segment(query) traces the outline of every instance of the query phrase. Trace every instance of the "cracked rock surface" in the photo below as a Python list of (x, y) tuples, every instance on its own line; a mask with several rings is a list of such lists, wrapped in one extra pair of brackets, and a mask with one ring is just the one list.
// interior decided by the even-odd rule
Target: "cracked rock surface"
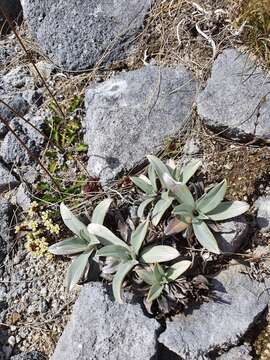
[(116, 1), (108, 0), (91, 0), (87, 1), (83, 0), (61, 0), (56, 2), (53, 0), (24, 0), (22, 3), (24, 15), (32, 33), (40, 46), (52, 59), (58, 65), (70, 70), (78, 70), (85, 69), (97, 63), (102, 58), (107, 62), (124, 58), (131, 50), (131, 44), (142, 27), (144, 18), (151, 4), (151, 0), (120, 0)]
[(154, 319), (147, 318), (143, 313), (140, 304), (133, 302), (129, 295), (127, 295), (124, 304), (117, 304), (101, 283), (91, 283), (84, 286), (74, 307), (71, 319), (58, 343), (54, 354), (50, 360), (73, 360), (77, 359), (84, 360), (127, 360), (147, 360), (154, 356), (156, 351), (156, 344), (157, 332), (160, 326), (158, 322)]
[(227, 49), (219, 56), (214, 63), (212, 70), (212, 74), (205, 89), (199, 94), (197, 102), (198, 113), (208, 126), (214, 128), (233, 139), (251, 137), (255, 136), (266, 139), (270, 139), (270, 124), (269, 120), (270, 102), (270, 85), (269, 78), (249, 57), (234, 49)]
[(95, 84), (89, 87), (86, 96), (86, 108), (87, 108), (85, 141), (89, 147), (89, 159), (88, 166), (89, 172), (96, 176), (100, 176), (103, 183), (114, 178), (118, 174), (125, 169), (129, 169), (144, 158), (144, 156), (159, 149), (162, 145), (164, 139), (180, 132), (191, 112), (196, 90), (196, 83), (193, 79), (190, 72), (181, 66), (171, 68), (152, 66), (146, 66), (141, 69), (133, 71), (120, 73), (101, 84)]
[(213, 279), (212, 284), (216, 300), (204, 303), (199, 307), (189, 309), (187, 313), (183, 313), (175, 317), (171, 322), (167, 321), (167, 329), (160, 335), (158, 341), (177, 354), (185, 360), (191, 360), (206, 356), (210, 351), (221, 350), (225, 350), (233, 345), (237, 345), (248, 329), (255, 323), (257, 318), (267, 307), (269, 300), (269, 294), (264, 289), (269, 286), (269, 281), (263, 282), (259, 282), (252, 279), (246, 274), (240, 272), (246, 269), (244, 267), (235, 265), (223, 271)]

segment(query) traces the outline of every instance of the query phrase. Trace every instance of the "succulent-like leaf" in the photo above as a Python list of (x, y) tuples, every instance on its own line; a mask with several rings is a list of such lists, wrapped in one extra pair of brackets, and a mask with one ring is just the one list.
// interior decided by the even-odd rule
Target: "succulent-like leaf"
[(184, 203), (179, 205), (178, 204), (175, 208), (174, 206), (173, 212), (175, 215), (186, 216), (193, 217), (193, 213), (194, 209), (193, 207), (188, 205)]
[(246, 202), (240, 201), (235, 201), (233, 202), (223, 202), (219, 204), (216, 208), (207, 214), (207, 215), (211, 220), (216, 221), (220, 221), (236, 217), (244, 213), (249, 210), (249, 206)]
[(196, 204), (197, 210), (205, 214), (206, 214), (216, 208), (223, 200), (226, 192), (227, 184), (226, 180), (224, 180), (218, 184), (211, 189), (210, 191), (205, 194), (198, 200)]
[(104, 221), (105, 217), (112, 202), (112, 199), (105, 199), (98, 204), (94, 210), (92, 216), (92, 223), (100, 224), (102, 225)]
[(192, 226), (193, 226), (194, 233), (197, 239), (202, 246), (210, 252), (212, 252), (216, 254), (220, 254), (220, 250), (218, 246), (217, 242), (214, 236), (208, 227), (205, 222), (201, 221), (195, 221), (197, 222), (193, 222)]
[(191, 160), (188, 164), (183, 167), (180, 175), (180, 179), (179, 181), (185, 184), (187, 183), (196, 172), (202, 164), (201, 160), (197, 160), (193, 159), (195, 160)]
[(143, 262), (148, 263), (157, 263), (164, 262), (172, 260), (176, 258), (180, 255), (178, 251), (174, 248), (169, 246), (163, 245), (159, 245), (155, 246), (151, 246), (144, 249), (141, 254), (140, 258)]
[(131, 256), (130, 251), (125, 247), (123, 247), (119, 245), (108, 245), (98, 250), (97, 255), (98, 256), (111, 257), (119, 259), (123, 261), (127, 261)]
[(135, 260), (131, 260), (133, 261), (130, 261), (120, 264), (116, 273), (113, 279), (112, 288), (113, 286), (113, 293), (116, 301), (120, 303), (123, 303), (121, 295), (121, 290), (124, 280), (126, 276), (133, 268), (133, 267), (137, 265), (139, 263)]
[(155, 226), (157, 226), (162, 218), (167, 209), (171, 206), (173, 199), (174, 198), (169, 198), (168, 200), (160, 199), (156, 204), (153, 210), (152, 215), (152, 224)]
[(148, 176), (152, 186), (155, 193), (158, 191), (157, 184), (157, 178), (156, 173), (152, 165), (150, 164), (148, 167)]
[(62, 219), (65, 224), (73, 233), (79, 237), (82, 237), (88, 241), (92, 241), (91, 240), (87, 231), (87, 226), (76, 217), (67, 206), (63, 203), (61, 203), (60, 207), (60, 211)]
[(149, 195), (153, 194), (154, 191), (152, 186), (150, 182), (151, 181), (147, 182), (145, 180), (140, 177), (131, 177), (132, 182), (145, 193)]
[(188, 223), (178, 219), (176, 217), (169, 221), (169, 222), (164, 231), (165, 235), (167, 236), (179, 233), (187, 229), (190, 225)]
[(169, 175), (170, 173), (170, 172), (166, 165), (157, 157), (153, 155), (148, 155), (147, 158), (155, 171), (162, 185), (165, 186), (164, 179), (163, 177), (165, 173)]
[(165, 272), (160, 264), (156, 263), (154, 267), (154, 270), (153, 270), (156, 281), (156, 283), (160, 283), (165, 276), (166, 275)]
[(149, 220), (146, 220), (146, 221), (142, 223), (132, 232), (131, 237), (131, 246), (137, 256), (139, 252), (147, 233), (149, 225)]
[(89, 243), (85, 240), (81, 238), (77, 237), (72, 237), (52, 245), (48, 248), (49, 252), (55, 255), (72, 255), (85, 251), (89, 245)]
[(156, 281), (153, 271), (148, 271), (141, 269), (139, 269), (135, 271), (141, 279), (147, 284), (149, 285), (153, 285)]
[(150, 198), (144, 200), (139, 206), (137, 212), (138, 217), (141, 218), (144, 216), (144, 212), (146, 208), (154, 199), (154, 197), (150, 197)]
[(94, 250), (95, 249), (91, 249), (80, 255), (73, 260), (69, 268), (68, 269), (65, 281), (65, 285), (69, 291), (77, 284), (83, 275), (88, 264), (88, 260)]
[(166, 174), (163, 177), (166, 188), (170, 190), (174, 195), (179, 202), (187, 205), (193, 208), (194, 208), (195, 204), (193, 197), (190, 191), (186, 185), (180, 182), (176, 182), (170, 175)]
[(97, 236), (100, 241), (103, 245), (119, 245), (128, 249), (129, 249), (129, 246), (123, 241), (115, 235), (108, 229), (104, 226), (99, 224), (94, 224), (92, 223), (88, 225), (88, 230), (90, 234)]
[(161, 295), (164, 288), (164, 285), (160, 284), (153, 284), (149, 290), (147, 298), (147, 302), (152, 302), (157, 299)]
[(185, 272), (186, 272), (191, 265), (192, 264), (191, 261), (184, 260), (171, 265), (167, 273), (167, 277), (168, 281), (173, 281), (177, 279), (179, 277)]

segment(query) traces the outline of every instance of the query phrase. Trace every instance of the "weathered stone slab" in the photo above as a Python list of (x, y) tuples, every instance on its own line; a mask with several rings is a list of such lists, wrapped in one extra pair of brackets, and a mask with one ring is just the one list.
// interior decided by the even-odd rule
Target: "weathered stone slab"
[(258, 317), (266, 308), (270, 299), (269, 293), (265, 289), (269, 286), (270, 281), (260, 283), (252, 279), (247, 275), (240, 272), (244, 268), (241, 266), (232, 266), (228, 269), (223, 271), (212, 280), (212, 286), (217, 300), (204, 303), (199, 307), (191, 309), (185, 314), (181, 314), (175, 317), (172, 322), (167, 321), (167, 329), (159, 336), (159, 341), (172, 351), (176, 353), (186, 360), (190, 360), (202, 358), (212, 351), (224, 349), (225, 350), (239, 343), (240, 339), (255, 322)]
[(89, 147), (89, 158), (88, 169), (93, 175), (100, 176), (103, 183), (111, 179), (124, 169), (129, 169), (143, 159), (145, 155), (159, 149), (166, 137), (176, 134), (182, 129), (191, 111), (196, 91), (196, 84), (191, 75), (184, 67), (168, 68), (163, 68), (152, 66), (147, 66), (136, 71), (124, 72), (100, 84), (93, 84), (86, 93), (86, 108), (87, 108), (85, 141)]
[(214, 63), (211, 76), (207, 83), (206, 87), (198, 97), (197, 104), (199, 114), (208, 126), (214, 128), (233, 139), (248, 138), (255, 136), (266, 139), (270, 139), (270, 124), (269, 120), (270, 104), (270, 77), (258, 67), (249, 57), (233, 49), (227, 49), (219, 56)]
[(84, 286), (78, 299), (74, 307), (72, 317), (57, 345), (55, 352), (51, 360), (125, 360), (150, 360), (155, 355), (156, 349), (156, 342), (157, 332), (159, 325), (157, 321), (146, 317), (138, 303), (132, 303), (131, 298), (127, 296), (127, 302), (121, 305), (115, 302), (107, 292), (101, 283), (91, 283)]
[(22, 3), (24, 15), (32, 33), (41, 47), (56, 64), (70, 70), (74, 70), (85, 69), (96, 64), (102, 58), (104, 62), (110, 62), (114, 60), (122, 59), (130, 53), (132, 47), (131, 43), (142, 27), (144, 18), (151, 4), (151, 0), (120, 0), (116, 1), (110, 0), (61, 0), (57, 1), (51, 0), (23, 0)]

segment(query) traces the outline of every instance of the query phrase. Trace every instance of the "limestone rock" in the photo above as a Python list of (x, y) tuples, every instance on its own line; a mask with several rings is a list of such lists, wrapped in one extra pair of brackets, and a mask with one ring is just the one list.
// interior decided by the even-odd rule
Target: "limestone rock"
[[(4, 161), (8, 164), (14, 163), (21, 164), (25, 165), (33, 162), (33, 158), (31, 158), (28, 152), (11, 132), (8, 132), (3, 141), (0, 148), (0, 155)], [(15, 129), (17, 134), (23, 142), (33, 154), (38, 155), (41, 149), (44, 139), (34, 128), (27, 124), (19, 118), (16, 118), (11, 121), (11, 126)], [(44, 120), (43, 116), (34, 116), (29, 119), (31, 123), (41, 130)]]
[(90, 283), (83, 288), (79, 297), (74, 307), (72, 317), (57, 345), (55, 352), (50, 360), (73, 360), (77, 359), (84, 360), (150, 360), (155, 355), (156, 349), (156, 338), (159, 325), (156, 320), (148, 318), (144, 315), (140, 305), (132, 302), (131, 298), (127, 295), (127, 302), (123, 304), (116, 303), (107, 292), (101, 283)]
[(41, 353), (37, 351), (33, 351), (31, 352), (18, 354), (11, 357), (10, 360), (46, 360), (47, 358), (46, 356)]
[(257, 215), (257, 222), (259, 227), (262, 232), (269, 232), (270, 230), (270, 196), (265, 196), (267, 197), (262, 196), (256, 201), (255, 206), (256, 206), (258, 210)]
[(249, 228), (245, 216), (241, 216), (220, 223), (218, 224), (219, 232), (215, 232), (215, 236), (218, 242), (219, 247), (222, 252), (236, 252), (248, 239), (247, 234), (248, 236), (248, 230)]
[(144, 158), (144, 156), (159, 149), (165, 138), (176, 134), (183, 128), (184, 124), (191, 112), (196, 90), (196, 84), (191, 75), (186, 69), (180, 66), (175, 68), (161, 68), (153, 66), (147, 66), (136, 71), (124, 72), (100, 84), (91, 85), (86, 94), (86, 108), (87, 108), (85, 141), (89, 147), (89, 159), (88, 168), (89, 172), (96, 176), (100, 176), (103, 183), (111, 179), (125, 169), (129, 169)]
[(181, 314), (175, 317), (171, 322), (167, 321), (167, 329), (159, 336), (159, 341), (172, 351), (176, 353), (186, 360), (197, 359), (207, 355), (210, 351), (221, 350), (225, 350), (233, 346), (238, 344), (241, 338), (252, 325), (254, 325), (259, 315), (264, 311), (268, 304), (269, 300), (269, 294), (263, 290), (270, 285), (270, 281), (262, 282), (261, 283), (251, 279), (248, 275), (240, 272), (244, 267), (235, 265), (223, 271), (213, 279), (212, 284), (216, 300), (212, 300), (208, 303), (204, 303), (199, 307), (189, 309), (186, 313)]
[(224, 132), (222, 133), (233, 139), (246, 138), (252, 138), (254, 135), (261, 138), (270, 139), (270, 124), (269, 120), (270, 104), (270, 82), (268, 77), (249, 57), (233, 49), (227, 49), (219, 56), (214, 63), (211, 76), (207, 83), (206, 87), (198, 97), (197, 104), (199, 114), (208, 126)]
[(131, 43), (142, 27), (144, 18), (151, 4), (151, 0), (120, 0), (116, 1), (110, 0), (60, 0), (56, 2), (53, 0), (23, 0), (22, 3), (24, 15), (32, 33), (40, 46), (56, 64), (70, 70), (79, 70), (88, 68), (94, 65), (99, 61), (104, 62), (110, 62), (114, 60), (122, 59), (128, 55), (131, 50)]
[(0, 193), (8, 189), (11, 189), (17, 185), (18, 185), (19, 182), (18, 181), (4, 165), (0, 163)]
[[(26, 114), (29, 109), (29, 105), (28, 104), (23, 98), (21, 95), (16, 95), (9, 97), (5, 96), (1, 97), (1, 99), (17, 112), (18, 112), (23, 116)], [(14, 118), (16, 117), (15, 113), (10, 110), (7, 106), (0, 102), (0, 116), (9, 122)], [(4, 136), (8, 131), (3, 123), (0, 122), (0, 138)]]
[(233, 348), (226, 353), (219, 357), (218, 356), (218, 360), (252, 360), (252, 356), (250, 355), (251, 351), (251, 347), (250, 346), (242, 345), (243, 346), (235, 347)]

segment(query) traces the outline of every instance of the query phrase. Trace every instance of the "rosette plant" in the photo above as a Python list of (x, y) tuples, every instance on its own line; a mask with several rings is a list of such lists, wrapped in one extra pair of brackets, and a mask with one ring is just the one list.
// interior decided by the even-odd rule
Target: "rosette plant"
[(221, 253), (217, 243), (217, 241), (206, 223), (226, 220), (240, 215), (244, 213), (249, 209), (249, 205), (245, 202), (241, 201), (235, 201), (231, 202), (227, 201), (223, 201), (226, 193), (227, 184), (226, 179), (214, 186), (200, 198), (196, 200), (193, 197), (189, 189), (184, 183), (175, 181), (169, 174), (165, 173), (163, 177), (166, 186), (174, 195), (180, 204), (174, 208), (172, 212), (176, 217), (170, 222), (165, 230), (165, 235), (170, 235), (174, 233), (180, 232), (190, 227), (192, 227), (194, 233), (199, 243), (210, 252), (218, 254)]
[(158, 263), (154, 265), (153, 269), (149, 271), (142, 269), (136, 270), (137, 275), (147, 284), (151, 287), (150, 288), (147, 297), (147, 302), (150, 303), (159, 298), (163, 291), (166, 286), (167, 285), (172, 282), (179, 278), (182, 274), (186, 272), (191, 265), (191, 261), (184, 260), (174, 264), (170, 266), (165, 269)]
[[(89, 233), (85, 224), (76, 217), (66, 205), (63, 202), (60, 206), (60, 212), (64, 223), (74, 235), (74, 236), (57, 243), (49, 247), (48, 251), (55, 255), (75, 256), (67, 272), (65, 281), (65, 285), (69, 291), (75, 286), (87, 271), (89, 264), (89, 260), (94, 254), (97, 249), (97, 247), (100, 243), (97, 237)], [(94, 210), (92, 216), (92, 222), (98, 224), (103, 224), (107, 212), (113, 199), (104, 199)]]
[[(172, 204), (174, 197), (166, 188), (163, 178), (164, 174), (168, 174), (173, 177), (177, 181), (179, 181), (185, 184), (189, 181), (201, 165), (201, 160), (193, 160), (181, 169), (177, 166), (173, 160), (168, 161), (166, 166), (160, 159), (153, 155), (148, 155), (147, 158), (151, 164), (148, 167), (148, 177), (144, 175), (140, 175), (137, 177), (130, 177), (133, 182), (144, 194), (145, 199), (143, 200), (138, 209), (138, 215), (141, 219), (146, 208), (150, 203), (155, 202), (151, 217), (151, 221), (154, 226), (157, 226), (167, 210)], [(158, 186), (158, 180), (162, 187)]]
[(100, 241), (104, 247), (97, 251), (97, 255), (101, 257), (111, 257), (116, 259), (120, 262), (116, 273), (113, 278), (112, 286), (115, 299), (120, 303), (122, 303), (121, 291), (124, 280), (129, 272), (132, 271), (135, 266), (139, 264), (148, 264), (166, 262), (177, 258), (180, 254), (175, 248), (163, 245), (147, 246), (142, 249), (144, 240), (145, 240), (148, 230), (149, 224), (149, 219), (141, 223), (130, 235), (129, 244), (123, 241), (107, 228), (102, 225), (92, 223), (88, 225), (89, 234), (96, 236)]

